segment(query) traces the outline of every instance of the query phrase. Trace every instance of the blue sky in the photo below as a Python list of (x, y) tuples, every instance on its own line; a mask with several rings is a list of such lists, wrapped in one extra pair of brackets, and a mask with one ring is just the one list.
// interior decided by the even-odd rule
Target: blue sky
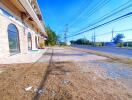
[[(126, 6), (132, 3), (132, 0), (38, 0), (39, 5), (41, 9), (41, 11), (43, 15), (46, 26), (50, 26), (55, 32), (63, 38), (64, 35), (65, 25), (68, 24), (68, 31), (67, 35), (69, 35), (76, 34), (76, 32), (94, 22), (96, 22), (97, 19), (103, 16), (112, 11), (112, 10), (117, 8), (123, 4), (129, 1), (130, 1)], [(110, 32), (113, 29), (115, 31), (123, 30), (132, 28), (132, 16), (128, 18), (127, 18), (103, 27), (99, 28), (95, 30), (95, 34), (98, 35)], [(68, 41), (73, 40), (80, 38), (86, 38), (90, 40), (94, 31), (91, 31), (75, 37), (69, 38), (68, 37)], [(127, 13), (132, 11), (132, 6), (127, 9), (117, 14), (116, 14), (108, 19), (103, 21), (104, 22), (99, 23), (100, 24), (102, 23), (110, 20), (119, 16)], [(102, 35), (96, 38), (96, 41), (110, 41), (111, 39), (111, 33), (104, 35)], [(126, 38), (123, 40), (127, 40), (132, 39), (132, 31), (127, 31), (129, 32), (123, 32)], [(114, 32), (114, 37), (117, 33), (118, 32)], [(104, 6), (103, 4), (104, 2)]]

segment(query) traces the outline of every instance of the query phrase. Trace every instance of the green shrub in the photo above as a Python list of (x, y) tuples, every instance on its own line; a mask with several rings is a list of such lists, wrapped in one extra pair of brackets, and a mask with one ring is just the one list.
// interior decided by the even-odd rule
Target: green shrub
[(39, 48), (42, 49), (44, 48), (44, 43), (39, 43)]
[(124, 44), (123, 43), (119, 43), (118, 42), (117, 47), (124, 47)]

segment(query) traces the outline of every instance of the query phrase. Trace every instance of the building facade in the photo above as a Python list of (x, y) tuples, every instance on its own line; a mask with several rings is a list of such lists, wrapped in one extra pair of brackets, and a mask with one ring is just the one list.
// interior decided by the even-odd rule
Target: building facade
[(29, 52), (33, 50), (38, 50), (36, 49), (40, 48), (40, 44), (44, 46), (44, 41), (46, 36), (45, 27), (43, 21), (41, 12), (36, 0), (0, 0), (0, 39), (0, 58), (14, 55), (15, 54), (24, 54)]

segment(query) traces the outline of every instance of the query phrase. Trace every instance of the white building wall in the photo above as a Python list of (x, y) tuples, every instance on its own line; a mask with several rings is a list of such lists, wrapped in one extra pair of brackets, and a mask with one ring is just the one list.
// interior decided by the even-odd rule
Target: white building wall
[(1, 13), (0, 14), (0, 58), (2, 58), (10, 56), (9, 48), (8, 37), (8, 25), (12, 23), (12, 24), (16, 25), (17, 28), (19, 33), (19, 37), (20, 51), (21, 54), (24, 54), (29, 52), (28, 49), (28, 42), (27, 33), (30, 32), (32, 37), (32, 49), (34, 50), (38, 49), (36, 47), (35, 40), (35, 36), (38, 36), (33, 31), (26, 28), (25, 30), (25, 27), (23, 25), (14, 19), (13, 21), (13, 19), (6, 16)]
[[(28, 32), (30, 32), (31, 33), (31, 39), (32, 39), (32, 50), (36, 50), (39, 49), (36, 47), (35, 37), (38, 37), (38, 35), (33, 31), (31, 29), (28, 28), (26, 28), (26, 30), (25, 30), (26, 32), (25, 32), (28, 37)], [(27, 42), (28, 43), (28, 42)], [(28, 45), (28, 44), (27, 45)]]
[(3, 16), (0, 14), (0, 33), (1, 31), (0, 36), (0, 57), (5, 57), (10, 55), (9, 52), (8, 38), (6, 37), (8, 37), (7, 30), (7, 26), (9, 22), (8, 22), (7, 18)]

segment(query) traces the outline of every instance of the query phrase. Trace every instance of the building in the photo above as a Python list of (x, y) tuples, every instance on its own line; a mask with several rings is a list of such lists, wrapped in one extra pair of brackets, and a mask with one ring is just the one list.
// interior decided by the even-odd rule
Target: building
[(0, 58), (7, 56), (11, 56), (15, 54), (24, 54), (29, 52), (32, 50), (37, 50), (41, 46), (42, 48), (42, 43), (44, 46), (44, 40), (46, 36), (45, 27), (40, 9), (36, 0), (0, 0), (0, 39)]
[(116, 44), (112, 42), (106, 42), (105, 41), (104, 46), (115, 47), (116, 47)]

